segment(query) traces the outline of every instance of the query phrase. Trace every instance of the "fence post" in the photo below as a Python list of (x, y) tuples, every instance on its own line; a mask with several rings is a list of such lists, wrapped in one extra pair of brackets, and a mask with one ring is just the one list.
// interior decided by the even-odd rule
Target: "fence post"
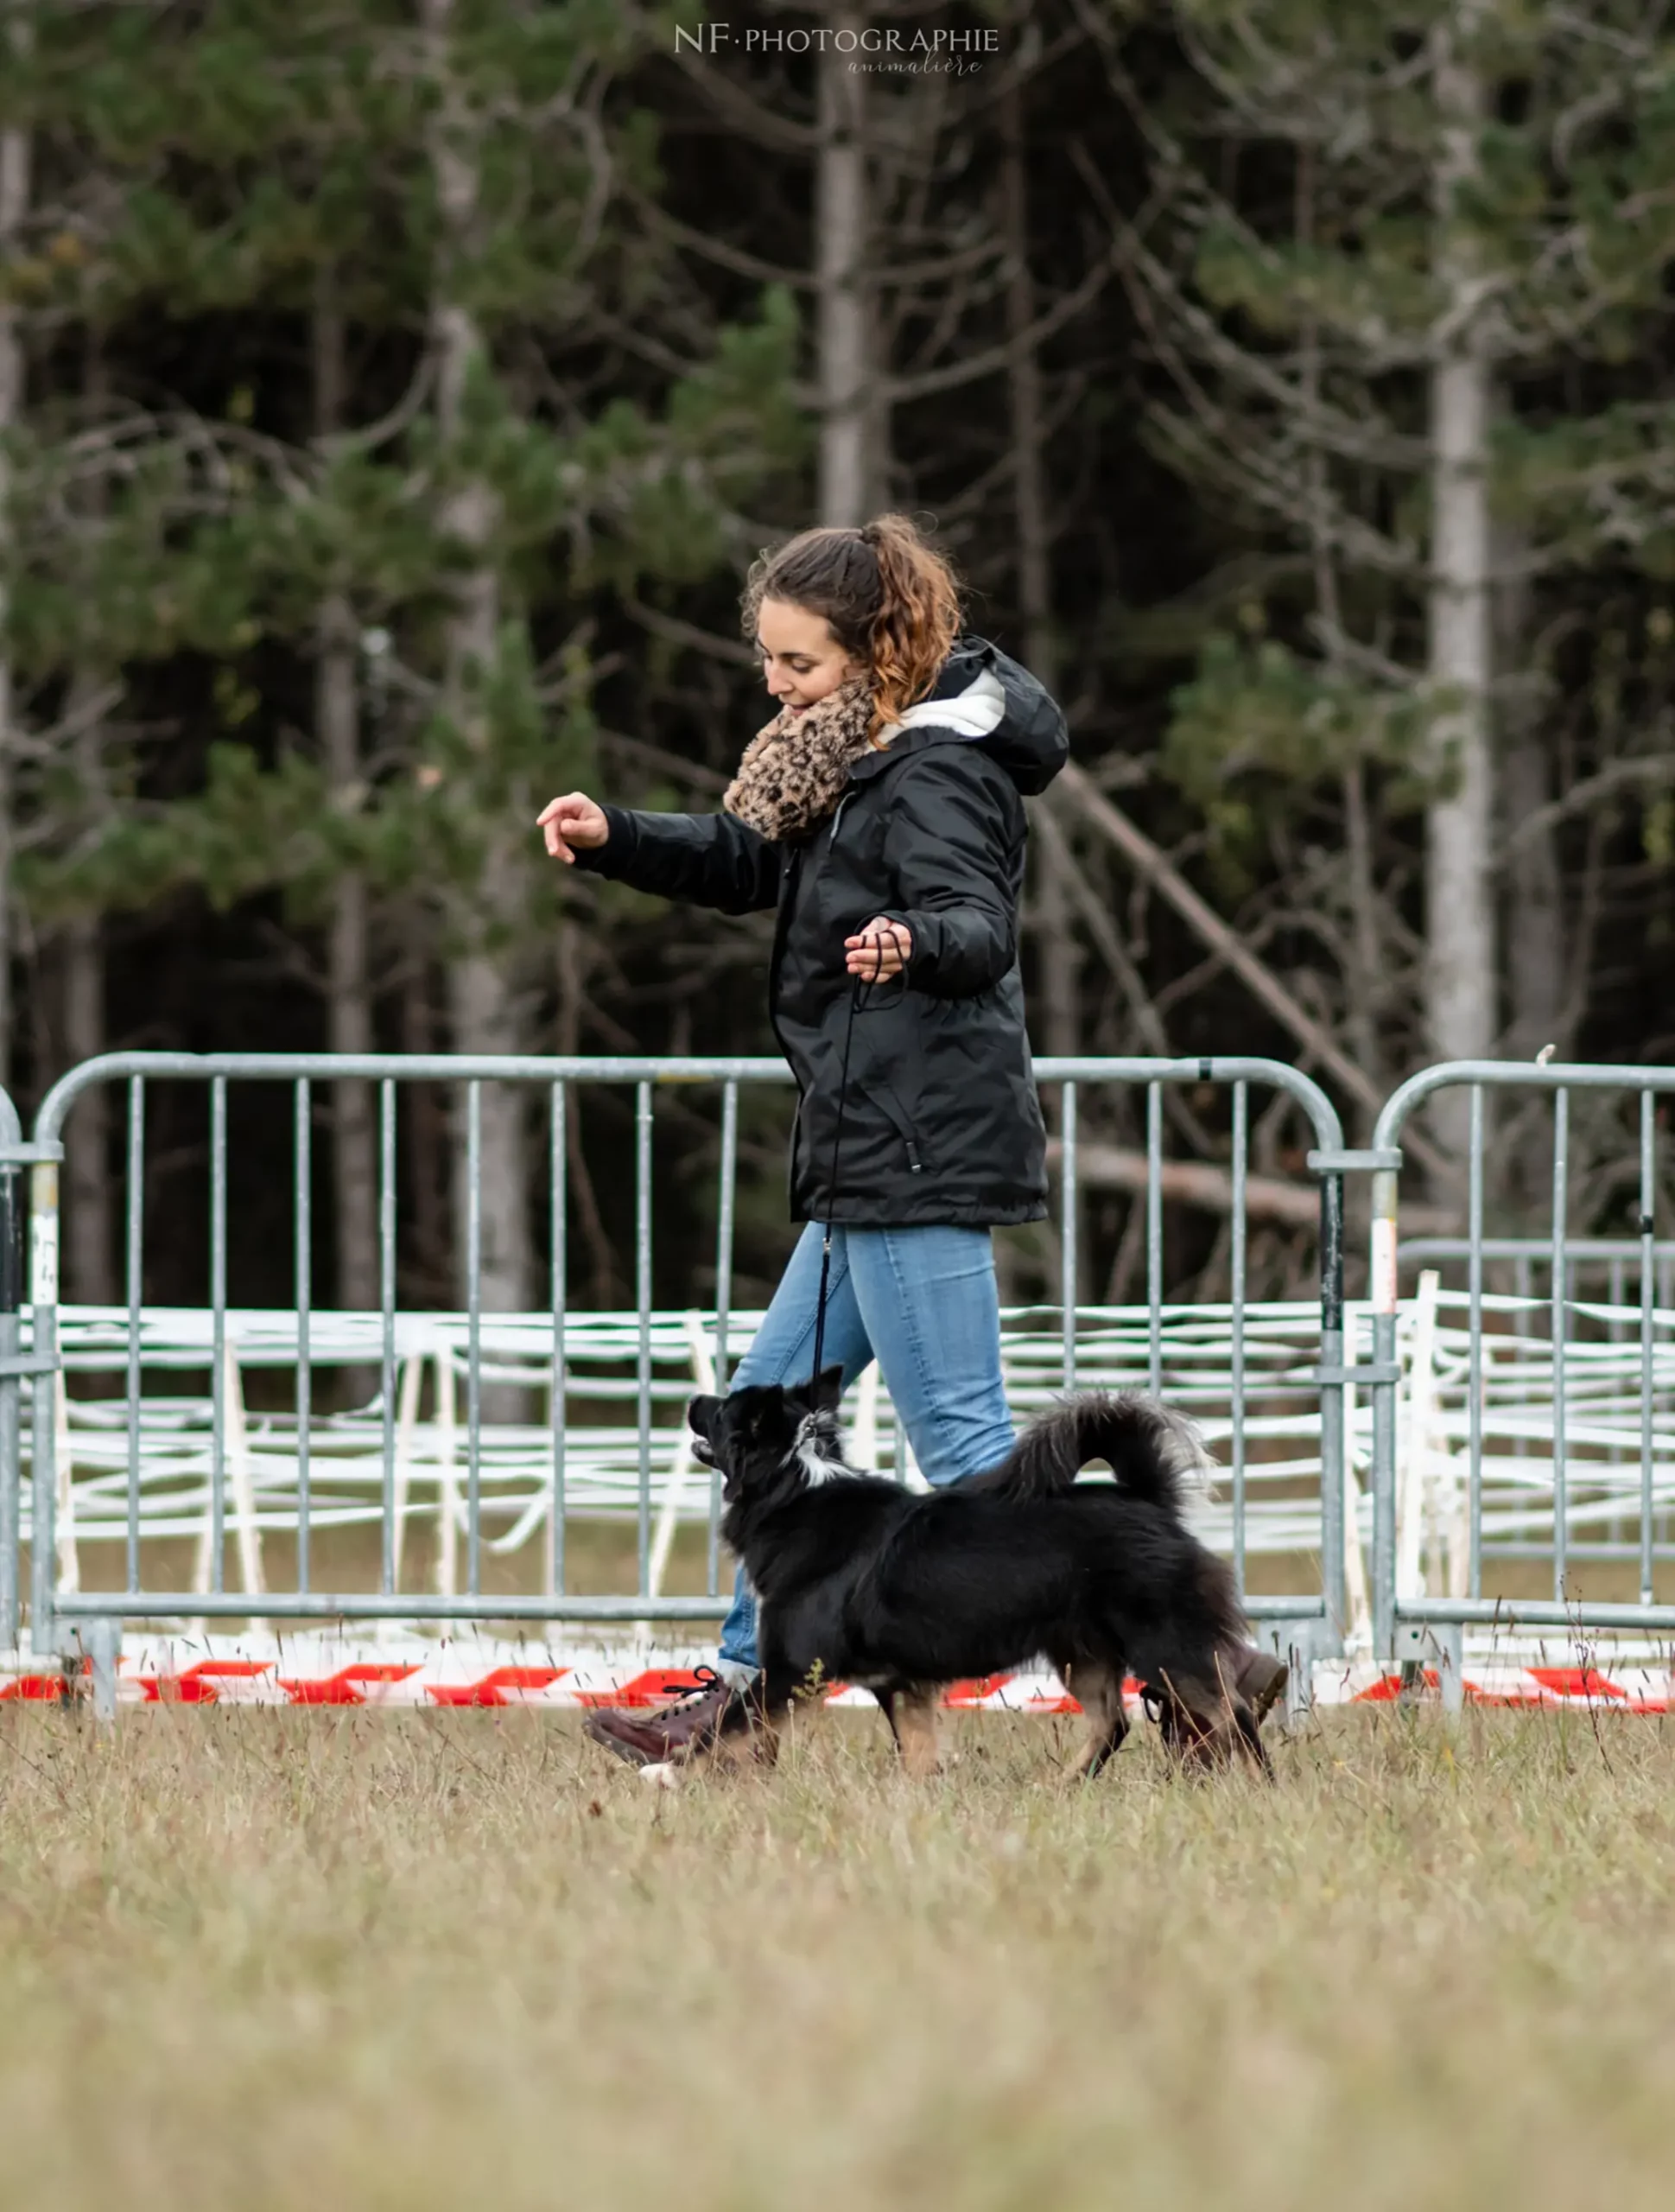
[[(1381, 1180), (1393, 1181), (1401, 1155), (1394, 1147), (1346, 1148), (1340, 1143), (1310, 1152), (1308, 1167), (1321, 1179), (1321, 1351), (1320, 1364), (1322, 1580), (1326, 1647), (1336, 1655), (1345, 1650), (1349, 1626), (1347, 1512), (1349, 1501), (1349, 1448), (1348, 1406), (1357, 1376), (1345, 1327), (1343, 1279), (1343, 1173), (1373, 1173), (1375, 1216)], [(1380, 1368), (1377, 1352), (1367, 1376), (1375, 1385)]]
[(21, 1143), (21, 1126), (12, 1101), (0, 1091), (0, 1649), (16, 1649), (19, 1633), (20, 1499), (20, 1376), (16, 1370), (21, 1347), (22, 1237), (22, 1220), (17, 1190), (18, 1163), (3, 1154)]
[(1396, 1561), (1398, 1268), (1398, 1170), (1380, 1166), (1372, 1177), (1371, 1262), (1374, 1378), (1372, 1383), (1374, 1524), (1372, 1606), (1374, 1660), (1383, 1665), (1393, 1658)]
[(30, 1216), (34, 1370), (31, 1440), (32, 1478), (30, 1644), (33, 1659), (39, 1664), (57, 1656), (58, 1642), (54, 1608), (56, 1577), (56, 1395), (60, 1236), (59, 1170), (56, 1161), (36, 1159), (32, 1166)]
[(1464, 1630), (1462, 1624), (1440, 1624), (1437, 1636), (1439, 1683), (1443, 1712), (1453, 1719), (1462, 1713), (1465, 1700), (1464, 1665)]
[(91, 1677), (94, 1722), (104, 1727), (113, 1725), (117, 1718), (118, 1667), (121, 1643), (121, 1622), (109, 1616), (99, 1616), (87, 1622), (83, 1637), (84, 1669)]
[(1335, 1653), (1343, 1650), (1347, 1629), (1345, 1550), (1343, 1523), (1347, 1465), (1345, 1351), (1343, 1306), (1343, 1177), (1334, 1168), (1321, 1178), (1321, 1368), (1337, 1377), (1321, 1389), (1321, 1454), (1322, 1583), (1327, 1646)]

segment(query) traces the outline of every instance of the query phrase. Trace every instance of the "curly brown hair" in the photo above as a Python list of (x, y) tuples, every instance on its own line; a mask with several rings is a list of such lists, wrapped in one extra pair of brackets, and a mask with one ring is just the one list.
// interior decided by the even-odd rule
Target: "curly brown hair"
[(751, 566), (741, 601), (744, 635), (753, 641), (764, 599), (777, 599), (824, 618), (844, 651), (868, 665), (875, 703), (874, 728), (897, 716), (927, 691), (961, 630), (961, 586), (949, 560), (931, 546), (910, 517), (887, 512), (856, 528), (818, 527), (801, 533), (777, 550), (765, 550)]

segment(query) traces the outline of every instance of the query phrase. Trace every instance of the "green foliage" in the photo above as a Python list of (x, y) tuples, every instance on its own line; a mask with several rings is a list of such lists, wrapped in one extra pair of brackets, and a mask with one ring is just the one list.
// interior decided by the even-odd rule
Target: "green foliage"
[[(1278, 0), (1254, 12), (1239, 0), (1171, 0), (1193, 65), (1146, 113), (1165, 216), (1147, 232), (1184, 397), (1154, 410), (1155, 449), (1210, 490), (1255, 562), (1291, 554), (1280, 643), (1257, 620), (1192, 639), (1196, 672), (1174, 693), (1161, 766), (1209, 822), (1213, 850), (1252, 881), (1271, 831), (1312, 815), (1352, 761), (1374, 768), (1382, 823), (1446, 787), (1448, 763), (1427, 760), (1431, 734), (1450, 702), (1429, 680), (1432, 372), (1466, 334), (1497, 374), (1499, 405), (1492, 432), (1494, 506), (1538, 576), (1560, 575), (1625, 559), (1656, 580), (1675, 577), (1671, 405), (1663, 375), (1675, 226), (1675, 41), (1641, 0), (1606, 0), (1583, 12), (1514, 0), (1465, 10), (1444, 0)], [(1602, 636), (1587, 679), (1591, 726), (1617, 729), (1628, 712), (1622, 669)], [(1481, 107), (1462, 124), (1431, 62), (1439, 36), (1481, 82)]]
[[(41, 918), (142, 908), (190, 886), (219, 908), (277, 889), (298, 927), (320, 922), (344, 873), (360, 874), (382, 899), (428, 902), (447, 933), (515, 962), (539, 945), (558, 894), (533, 819), (550, 791), (597, 774), (587, 620), (600, 595), (700, 582), (732, 557), (737, 512), (765, 481), (806, 460), (809, 429), (792, 395), (801, 325), (790, 294), (774, 288), (651, 396), (564, 390), (563, 351), (620, 282), (648, 308), (649, 251), (606, 183), (656, 184), (658, 156), (653, 118), (631, 102), (606, 123), (577, 107), (669, 27), (597, 0), (531, 8), (466, 4), (439, 48), (416, 41), (410, 10), (380, 0), (235, 0), (211, 10), (46, 10), (25, 77), (10, 89), (36, 128), (42, 174), (98, 178), (87, 215), (0, 270), (0, 283), (35, 311), (119, 330), (125, 316), (290, 315), (301, 333), (329, 301), (351, 344), (405, 351), (413, 383), (382, 432), (330, 440), (304, 443), (309, 406), (277, 436), (246, 373), (231, 378), (219, 420), (183, 419), (166, 401), (93, 437), (74, 404), (41, 406), (12, 441), (12, 528), (5, 541), (4, 652), (45, 702), (78, 675), (117, 676), (188, 651), (208, 658), (212, 743), (201, 789), (142, 800), (142, 761), (106, 738), (98, 763), (55, 753), (24, 779), (33, 826), (17, 887)], [(272, 646), (311, 658), (328, 601), (361, 632), (380, 628), (403, 683), (374, 692), (364, 656), (358, 706), (369, 772), (343, 790), (270, 688)], [(481, 338), (455, 407), (445, 409), (416, 339), (445, 304)], [(487, 663), (455, 665), (448, 625), (468, 594), (486, 593), (499, 613)], [(473, 200), (463, 226), (438, 202), (438, 162), (463, 162)], [(554, 405), (527, 371), (549, 344)], [(567, 641), (537, 668), (531, 623)]]
[(1162, 764), (1185, 792), (1204, 804), (1231, 778), (1256, 771), (1304, 785), (1339, 772), (1355, 761), (1399, 766), (1407, 760), (1421, 732), (1422, 718), (1411, 693), (1381, 690), (1327, 669), (1272, 639), (1252, 639), (1219, 632), (1208, 642), (1193, 679), (1172, 694), (1173, 714)]
[(1171, 695), (1171, 715), (1158, 766), (1202, 815), (1223, 887), (1234, 893), (1248, 889), (1260, 871), (1268, 815), (1358, 764), (1387, 770), (1380, 785), (1386, 813), (1398, 815), (1423, 803), (1424, 787), (1414, 767), (1427, 718), (1413, 691), (1382, 690), (1329, 669), (1272, 638), (1255, 636), (1249, 623), (1243, 635), (1214, 632), (1202, 647), (1195, 675)]

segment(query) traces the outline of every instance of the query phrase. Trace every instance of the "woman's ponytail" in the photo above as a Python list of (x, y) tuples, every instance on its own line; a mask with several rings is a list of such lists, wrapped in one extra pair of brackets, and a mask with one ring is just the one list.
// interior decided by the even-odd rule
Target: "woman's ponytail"
[(868, 655), (873, 671), (873, 687), (883, 717), (892, 720), (928, 690), (958, 634), (961, 619), (959, 586), (949, 562), (929, 545), (910, 518), (888, 512), (865, 524), (860, 535), (876, 554), (880, 588)]
[(846, 652), (869, 666), (878, 724), (892, 721), (928, 691), (961, 630), (960, 586), (950, 562), (930, 545), (910, 517), (886, 512), (858, 529), (821, 528), (803, 532), (775, 551), (763, 551), (750, 569), (740, 605), (745, 636), (754, 639), (763, 599), (781, 600), (824, 618)]

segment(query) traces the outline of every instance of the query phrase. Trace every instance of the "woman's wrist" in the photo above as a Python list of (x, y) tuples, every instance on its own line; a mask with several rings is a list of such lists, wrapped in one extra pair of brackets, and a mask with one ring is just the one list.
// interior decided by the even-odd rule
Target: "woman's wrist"
[(888, 982), (907, 976), (915, 948), (912, 925), (903, 917), (879, 912), (845, 941), (847, 972), (867, 982)]
[(599, 802), (599, 810), (604, 819), (605, 834), (595, 845), (574, 847), (574, 865), (585, 872), (613, 874), (632, 839), (631, 810)]

